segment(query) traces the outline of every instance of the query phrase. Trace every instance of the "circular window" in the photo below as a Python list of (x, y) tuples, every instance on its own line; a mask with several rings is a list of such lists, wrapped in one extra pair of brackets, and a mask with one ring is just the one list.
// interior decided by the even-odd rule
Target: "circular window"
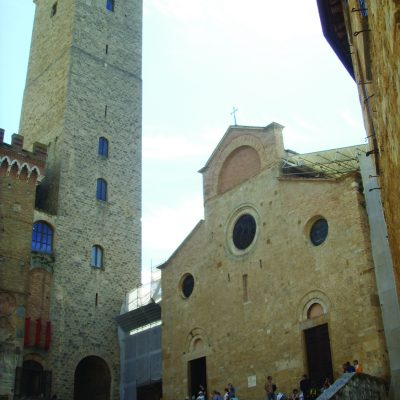
[(253, 216), (249, 214), (241, 215), (234, 225), (232, 238), (234, 244), (239, 250), (243, 250), (250, 246), (253, 241), (255, 237), (256, 231), (256, 222)]
[(192, 294), (194, 287), (194, 278), (191, 274), (187, 274), (183, 279), (181, 284), (181, 288), (183, 296), (186, 298), (190, 297), (191, 293)]
[(310, 233), (310, 238), (312, 243), (316, 246), (320, 245), (326, 240), (328, 233), (328, 224), (326, 220), (327, 219), (320, 218), (322, 219), (319, 219), (312, 225)]

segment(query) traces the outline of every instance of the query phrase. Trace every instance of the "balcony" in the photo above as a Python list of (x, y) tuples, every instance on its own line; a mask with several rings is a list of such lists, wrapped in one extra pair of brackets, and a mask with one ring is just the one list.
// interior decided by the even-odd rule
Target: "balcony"
[(54, 267), (54, 263), (55, 259), (53, 254), (42, 253), (33, 251), (31, 253), (31, 257), (30, 270), (36, 269), (37, 268), (41, 268), (46, 270), (51, 273), (53, 273)]

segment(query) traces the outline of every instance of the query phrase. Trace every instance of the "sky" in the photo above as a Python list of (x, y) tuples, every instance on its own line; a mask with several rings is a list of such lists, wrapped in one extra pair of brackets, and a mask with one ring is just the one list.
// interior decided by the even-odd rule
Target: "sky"
[[(315, 0), (300, 1), (296, 0), (144, 0), (143, 44), (143, 182), (142, 251), (143, 280), (148, 281), (151, 269), (167, 260), (203, 215), (202, 177), (197, 171), (201, 169), (230, 125), (234, 124), (232, 109), (237, 108), (236, 116), (238, 125), (265, 126), (273, 121), (285, 126), (284, 133), (285, 148), (302, 153), (366, 143), (366, 139), (356, 85), (323, 37)], [(31, 0), (0, 0), (0, 127), (6, 129), (6, 141), (10, 141), (10, 135), (18, 130), (35, 6)]]

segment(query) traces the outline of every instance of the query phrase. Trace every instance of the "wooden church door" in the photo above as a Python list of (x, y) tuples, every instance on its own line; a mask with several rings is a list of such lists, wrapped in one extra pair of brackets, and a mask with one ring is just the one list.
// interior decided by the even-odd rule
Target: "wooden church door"
[(331, 354), (328, 328), (328, 324), (324, 324), (304, 331), (307, 357), (308, 369), (309, 376), (312, 381), (314, 381), (318, 388), (322, 386), (327, 376), (332, 383), (333, 379), (332, 360)]

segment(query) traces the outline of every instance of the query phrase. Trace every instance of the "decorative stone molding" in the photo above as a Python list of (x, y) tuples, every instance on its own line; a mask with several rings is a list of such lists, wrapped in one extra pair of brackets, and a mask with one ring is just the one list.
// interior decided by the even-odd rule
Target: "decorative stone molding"
[(329, 313), (331, 303), (327, 295), (321, 291), (315, 290), (306, 294), (300, 301), (298, 305), (297, 313), (299, 322), (303, 322), (308, 320), (308, 311), (310, 307), (314, 304), (320, 304), (322, 308), (325, 315)]
[(37, 268), (41, 268), (46, 270), (51, 273), (53, 273), (54, 267), (54, 262), (55, 260), (54, 255), (35, 252), (31, 251), (31, 257), (30, 270), (36, 269)]
[(186, 342), (186, 352), (183, 357), (185, 362), (195, 359), (207, 356), (211, 353), (211, 350), (209, 340), (207, 334), (203, 328), (198, 327), (191, 330), (187, 337)]

